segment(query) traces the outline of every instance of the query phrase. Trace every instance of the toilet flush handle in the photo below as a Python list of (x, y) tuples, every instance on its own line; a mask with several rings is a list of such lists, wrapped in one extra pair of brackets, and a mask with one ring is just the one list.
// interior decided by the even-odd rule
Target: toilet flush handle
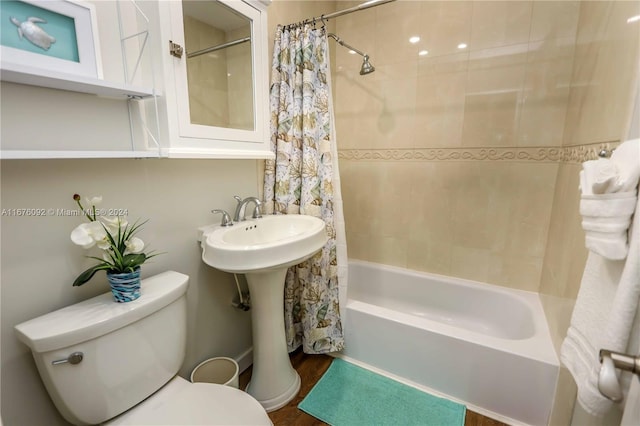
[(52, 361), (52, 365), (57, 365), (62, 364), (69, 363), (73, 365), (80, 363), (83, 359), (84, 355), (82, 352), (75, 352), (71, 354), (66, 358)]

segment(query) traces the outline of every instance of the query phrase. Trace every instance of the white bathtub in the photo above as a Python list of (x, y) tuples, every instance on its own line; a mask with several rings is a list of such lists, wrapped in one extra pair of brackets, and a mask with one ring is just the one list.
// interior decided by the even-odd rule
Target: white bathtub
[(553, 404), (559, 365), (551, 340), (540, 301), (537, 294), (487, 284), (360, 261), (349, 261), (348, 301), (345, 317), (345, 357), (386, 372), (464, 403), (477, 410), (514, 424), (547, 425)]

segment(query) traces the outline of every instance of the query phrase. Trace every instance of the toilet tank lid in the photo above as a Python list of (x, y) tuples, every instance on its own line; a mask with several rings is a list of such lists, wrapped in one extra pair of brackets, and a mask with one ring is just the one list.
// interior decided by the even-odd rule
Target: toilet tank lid
[(153, 313), (175, 301), (185, 293), (188, 285), (189, 276), (173, 271), (167, 271), (141, 281), (141, 296), (132, 302), (118, 303), (114, 301), (111, 292), (106, 293), (67, 307), (55, 311), (17, 325), (15, 329), (18, 338), (35, 352), (45, 352), (70, 346), (104, 335), (141, 319)]

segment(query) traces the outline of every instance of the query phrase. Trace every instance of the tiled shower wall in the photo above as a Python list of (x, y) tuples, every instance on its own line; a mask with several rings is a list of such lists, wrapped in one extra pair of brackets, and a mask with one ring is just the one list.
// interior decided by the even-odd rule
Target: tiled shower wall
[[(580, 10), (575, 60), (563, 145), (570, 146), (605, 141), (625, 140), (628, 136), (633, 104), (638, 94), (638, 77), (640, 65), (640, 22), (626, 23), (630, 17), (640, 15), (640, 2), (582, 2)], [(577, 190), (580, 164), (563, 162), (560, 166), (557, 178), (549, 234), (540, 286), (540, 293), (550, 323), (556, 326), (552, 328), (557, 348), (566, 333), (570, 311), (563, 308), (566, 300), (574, 300), (577, 295), (587, 255), (578, 212), (579, 194)]]
[[(471, 2), (399, 1), (336, 19), (336, 34), (348, 43), (369, 54), (377, 72), (359, 77), (361, 58), (336, 45), (335, 110), (349, 257), (413, 269), (477, 280), (525, 290), (540, 291), (546, 252), (553, 250), (548, 241), (552, 217), (557, 176), (571, 177), (577, 166), (571, 166), (591, 156), (601, 144), (620, 139), (622, 122), (607, 123), (608, 128), (619, 130), (617, 135), (581, 128), (580, 119), (598, 127), (600, 102), (586, 93), (596, 90), (618, 101), (624, 86), (630, 94), (630, 84), (616, 81), (613, 94), (600, 87), (592, 88), (585, 66), (599, 70), (587, 46), (598, 42), (595, 5), (569, 1), (547, 2)], [(617, 44), (607, 59), (628, 55), (632, 46)], [(578, 259), (584, 266), (584, 243), (577, 240), (575, 248)], [(627, 108), (627, 95), (622, 106), (614, 102), (612, 116)], [(567, 190), (575, 194), (578, 189), (562, 181)], [(417, 35), (421, 40), (413, 45), (408, 40)], [(341, 9), (354, 3), (338, 2)]]

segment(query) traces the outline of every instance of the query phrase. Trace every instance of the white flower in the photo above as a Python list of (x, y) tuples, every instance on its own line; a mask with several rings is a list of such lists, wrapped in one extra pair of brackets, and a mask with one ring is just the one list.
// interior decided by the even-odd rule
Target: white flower
[(99, 205), (102, 201), (102, 196), (95, 196), (91, 198), (86, 198), (87, 203), (91, 206), (95, 206)]
[(119, 230), (121, 230), (127, 227), (128, 223), (127, 221), (120, 218), (120, 217), (111, 218), (105, 217), (100, 218), (104, 223), (105, 227), (110, 231), (111, 235), (117, 235)]
[(125, 242), (126, 250), (125, 249), (125, 254), (130, 254), (128, 253), (136, 254), (141, 252), (144, 248), (144, 243), (140, 238), (136, 237), (132, 237), (131, 239)]
[(108, 238), (107, 237), (106, 232), (104, 235), (104, 238), (100, 240), (97, 240), (96, 243), (98, 247), (99, 248), (103, 250), (107, 250), (111, 248), (111, 244)]
[(107, 239), (106, 232), (100, 222), (90, 222), (88, 223), (83, 223), (74, 229), (71, 234), (71, 240), (76, 244), (81, 246), (86, 249), (93, 247), (97, 243), (99, 243), (99, 247), (103, 249), (103, 244)]

